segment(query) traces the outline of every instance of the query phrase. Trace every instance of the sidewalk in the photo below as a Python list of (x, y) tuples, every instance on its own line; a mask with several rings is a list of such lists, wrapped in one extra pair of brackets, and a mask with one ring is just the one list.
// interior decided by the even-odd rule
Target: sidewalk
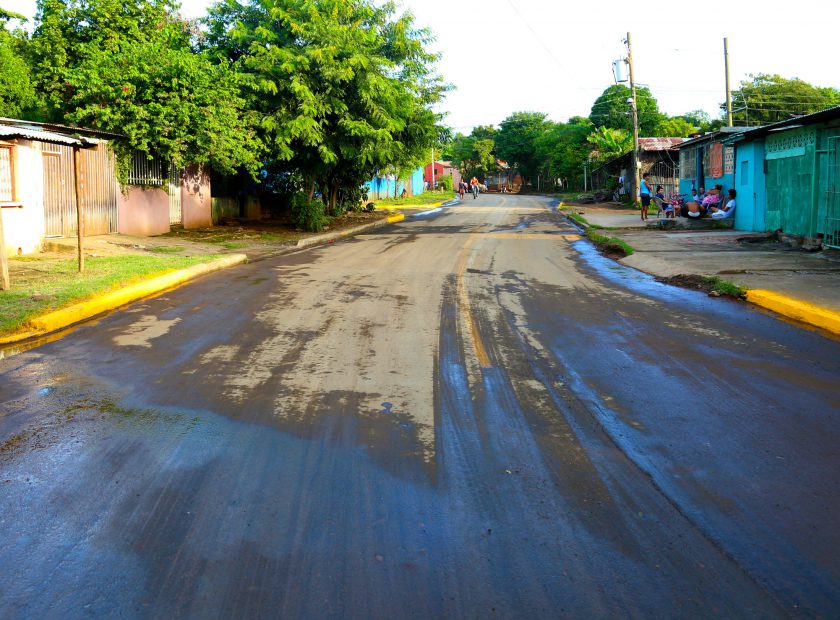
[[(584, 206), (572, 208), (581, 211), (588, 223), (610, 228), (604, 234), (624, 240), (636, 253), (619, 260), (624, 264), (661, 278), (671, 278), (682, 275), (717, 276), (747, 289), (747, 301), (805, 323), (820, 327), (840, 336), (840, 251), (807, 252), (791, 248), (762, 234), (730, 230), (669, 231), (646, 227), (637, 213)], [(649, 221), (655, 221), (655, 214)]]

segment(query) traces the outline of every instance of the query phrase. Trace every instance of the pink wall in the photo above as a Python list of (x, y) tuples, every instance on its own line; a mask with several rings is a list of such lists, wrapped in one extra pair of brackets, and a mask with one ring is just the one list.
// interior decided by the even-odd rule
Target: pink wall
[(210, 178), (206, 168), (195, 165), (189, 165), (182, 171), (181, 182), (181, 196), (182, 222), (185, 229), (209, 227), (213, 225), (212, 218), (211, 191)]
[(154, 236), (170, 232), (169, 215), (169, 200), (166, 191), (160, 188), (147, 188), (136, 186), (130, 186), (127, 190), (127, 195), (121, 191), (119, 195), (119, 233), (138, 236)]

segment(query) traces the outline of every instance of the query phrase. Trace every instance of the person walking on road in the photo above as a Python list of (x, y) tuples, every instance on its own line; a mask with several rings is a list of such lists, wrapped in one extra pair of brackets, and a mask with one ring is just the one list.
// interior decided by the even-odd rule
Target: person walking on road
[(464, 201), (463, 200), (465, 196), (467, 186), (466, 181), (462, 180), (459, 183), (458, 191), (460, 200)]
[(471, 189), (474, 199), (478, 199), (477, 198), (479, 191), (479, 183), (476, 177), (472, 177), (471, 182), (470, 180)]

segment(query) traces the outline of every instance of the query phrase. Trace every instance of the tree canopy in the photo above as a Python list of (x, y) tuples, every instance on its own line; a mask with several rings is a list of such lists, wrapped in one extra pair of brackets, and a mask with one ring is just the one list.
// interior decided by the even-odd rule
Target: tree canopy
[[(781, 121), (793, 116), (811, 113), (840, 104), (840, 89), (814, 86), (797, 78), (787, 79), (777, 75), (751, 74), (748, 80), (742, 81), (739, 88), (732, 92), (733, 122), (737, 125), (752, 125), (756, 126)], [(725, 113), (725, 105), (720, 107)]]
[[(630, 88), (622, 84), (607, 87), (592, 105), (589, 119), (595, 127), (606, 127), (614, 129), (622, 129), (632, 133), (633, 129), (630, 101), (632, 92)], [(647, 87), (636, 87), (639, 130), (641, 136), (652, 136), (659, 135), (657, 129), (661, 121), (665, 118), (658, 108), (658, 103)]]

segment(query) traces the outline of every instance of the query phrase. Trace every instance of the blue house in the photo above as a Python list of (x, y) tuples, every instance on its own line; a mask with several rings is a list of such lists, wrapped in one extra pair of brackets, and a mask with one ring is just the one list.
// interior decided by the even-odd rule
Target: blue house
[(736, 153), (736, 188), (738, 192), (735, 228), (756, 231), (774, 231), (808, 240), (812, 248), (821, 245), (840, 249), (840, 106), (730, 135), (723, 140), (725, 148), (734, 148)]
[(376, 200), (399, 197), (405, 189), (407, 196), (415, 196), (423, 193), (423, 168), (418, 168), (412, 172), (411, 176), (406, 179), (399, 179), (394, 174), (380, 175), (376, 176), (365, 184), (369, 200)]
[(722, 185), (724, 193), (735, 186), (735, 147), (724, 142), (731, 135), (744, 132), (745, 128), (724, 127), (719, 130), (691, 138), (678, 145), (680, 164), (679, 192), (689, 198), (692, 190), (702, 187), (707, 190), (718, 184)]

